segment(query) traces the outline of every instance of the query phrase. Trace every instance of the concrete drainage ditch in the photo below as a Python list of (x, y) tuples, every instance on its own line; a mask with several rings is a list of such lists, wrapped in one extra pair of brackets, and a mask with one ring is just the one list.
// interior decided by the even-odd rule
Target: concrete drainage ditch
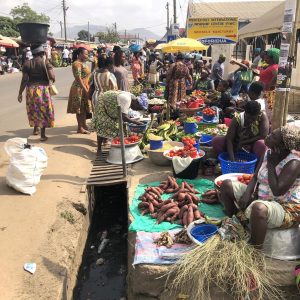
[(83, 255), (82, 263), (79, 269), (77, 283), (73, 291), (73, 300), (115, 300), (126, 299), (127, 252), (127, 230), (128, 226), (127, 199), (127, 193), (126, 184), (118, 185), (103, 187), (94, 187), (94, 206), (92, 220), (88, 236)]

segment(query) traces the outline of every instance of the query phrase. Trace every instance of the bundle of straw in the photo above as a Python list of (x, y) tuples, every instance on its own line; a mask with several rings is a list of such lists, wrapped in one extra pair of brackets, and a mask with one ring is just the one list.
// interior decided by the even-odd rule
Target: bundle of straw
[(276, 283), (272, 279), (272, 274), (267, 274), (265, 261), (262, 253), (249, 245), (244, 241), (231, 242), (227, 241), (222, 241), (219, 236), (214, 236), (204, 244), (196, 247), (187, 254), (173, 266), (168, 276), (167, 284), (169, 289), (187, 294), (194, 300), (210, 300), (210, 289), (214, 288), (218, 288), (229, 295), (234, 299), (244, 299), (248, 296), (248, 299), (268, 299), (277, 300), (284, 299), (283, 292), (276, 287)]

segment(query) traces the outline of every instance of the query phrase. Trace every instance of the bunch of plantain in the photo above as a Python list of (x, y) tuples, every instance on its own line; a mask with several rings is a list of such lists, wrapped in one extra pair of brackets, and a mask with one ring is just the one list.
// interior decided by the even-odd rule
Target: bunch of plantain
[(174, 243), (172, 238), (168, 232), (162, 232), (159, 237), (159, 238), (154, 241), (154, 243), (158, 245), (159, 246), (167, 246), (165, 247), (170, 248), (172, 247)]
[(185, 228), (180, 231), (181, 232), (176, 233), (174, 237), (175, 237), (174, 241), (177, 243), (184, 244), (191, 244), (192, 242), (187, 233), (187, 232), (186, 228)]
[(165, 141), (169, 141), (173, 140), (178, 132), (178, 129), (175, 121), (170, 120), (161, 125), (157, 127), (156, 135), (163, 137), (163, 138)]

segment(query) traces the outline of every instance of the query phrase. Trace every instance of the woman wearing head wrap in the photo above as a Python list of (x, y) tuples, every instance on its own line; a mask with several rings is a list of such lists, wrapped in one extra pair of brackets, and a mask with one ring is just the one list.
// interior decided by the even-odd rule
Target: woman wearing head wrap
[[(231, 216), (237, 212), (237, 207), (241, 209), (245, 209), (245, 216), (250, 220), (251, 230), (251, 243), (257, 247), (261, 248), (265, 239), (267, 228), (288, 228), (300, 225), (300, 130), (295, 127), (290, 126), (286, 126), (275, 130), (265, 138), (265, 143), (270, 149), (265, 154), (256, 172), (248, 185), (238, 182), (224, 181), (221, 186), (221, 200), (223, 201), (227, 215)], [(253, 195), (257, 185), (258, 191), (258, 200), (253, 201)]]
[(26, 108), (30, 127), (34, 127), (33, 134), (38, 135), (40, 130), (41, 141), (46, 141), (45, 128), (54, 127), (54, 110), (51, 97), (49, 90), (49, 83), (55, 81), (55, 77), (52, 66), (49, 61), (45, 57), (45, 51), (43, 45), (40, 46), (32, 50), (33, 57), (34, 58), (25, 62), (22, 68), (23, 75), (19, 92), (18, 101), (22, 103), (22, 93), (26, 87)]
[(201, 77), (195, 82), (194, 86), (194, 90), (209, 91), (213, 91), (214, 89), (214, 82), (209, 77), (209, 72), (205, 69), (203, 68), (201, 72)]
[(261, 69), (260, 73), (260, 77), (259, 81), (263, 82), (265, 87), (264, 91), (274, 90), (276, 83), (277, 76), (278, 72), (278, 66), (279, 60), (280, 50), (276, 48), (272, 48), (267, 51), (267, 53), (264, 58), (265, 62), (269, 65), (264, 69)]

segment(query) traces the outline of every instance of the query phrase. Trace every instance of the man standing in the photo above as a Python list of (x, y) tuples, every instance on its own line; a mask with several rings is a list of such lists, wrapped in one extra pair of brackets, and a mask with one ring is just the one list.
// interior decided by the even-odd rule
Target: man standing
[(252, 64), (252, 69), (257, 69), (261, 60), (262, 59), (260, 54), (261, 52), (261, 48), (256, 48), (254, 52), (254, 58)]
[(63, 53), (63, 65), (66, 66), (68, 65), (69, 59), (69, 50), (66, 48), (64, 48)]
[(217, 89), (219, 82), (223, 80), (224, 72), (224, 63), (226, 59), (225, 55), (224, 54), (220, 54), (218, 61), (215, 62), (212, 68), (211, 77), (212, 80), (214, 81), (215, 89)]

